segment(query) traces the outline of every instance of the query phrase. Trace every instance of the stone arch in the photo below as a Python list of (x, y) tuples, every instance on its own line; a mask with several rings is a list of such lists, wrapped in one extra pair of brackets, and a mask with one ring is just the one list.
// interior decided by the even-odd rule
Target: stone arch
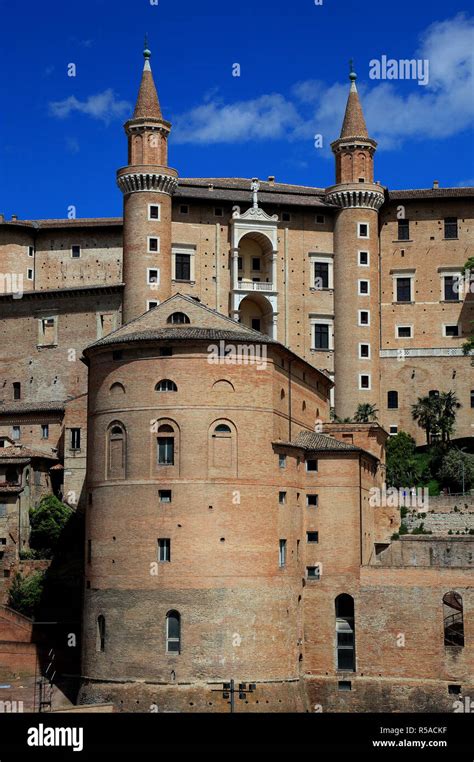
[(235, 388), (233, 384), (229, 380), (225, 379), (220, 379), (215, 381), (212, 387), (214, 391), (225, 392), (235, 392)]

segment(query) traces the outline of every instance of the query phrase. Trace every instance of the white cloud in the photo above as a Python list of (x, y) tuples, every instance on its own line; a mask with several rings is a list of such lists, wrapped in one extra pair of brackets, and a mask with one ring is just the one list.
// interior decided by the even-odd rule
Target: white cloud
[[(405, 140), (440, 139), (454, 135), (470, 127), (474, 122), (474, 77), (472, 55), (474, 47), (474, 19), (461, 13), (451, 19), (431, 24), (421, 35), (419, 49), (413, 53), (413, 57), (429, 60), (429, 83), (423, 87), (404, 81), (381, 81), (369, 88), (363, 81), (369, 81), (369, 61), (366, 72), (359, 70), (359, 89), (370, 134), (387, 150), (399, 148)], [(322, 133), (327, 153), (329, 142), (338, 136), (348, 92), (348, 83), (327, 85), (319, 81), (311, 80), (294, 84), (289, 97), (276, 93), (225, 105), (220, 99), (207, 97), (205, 104), (194, 108), (176, 118), (173, 134), (175, 141), (181, 143), (230, 143), (270, 139), (309, 140), (317, 133)], [(395, 51), (381, 51), (380, 55), (397, 58)]]
[(62, 101), (53, 102), (49, 103), (50, 113), (57, 118), (64, 119), (68, 117), (75, 112), (81, 113), (109, 124), (112, 120), (126, 117), (131, 113), (132, 107), (129, 102), (117, 99), (112, 89), (108, 89), (99, 94), (89, 96), (86, 100), (81, 101), (74, 96), (70, 96)]

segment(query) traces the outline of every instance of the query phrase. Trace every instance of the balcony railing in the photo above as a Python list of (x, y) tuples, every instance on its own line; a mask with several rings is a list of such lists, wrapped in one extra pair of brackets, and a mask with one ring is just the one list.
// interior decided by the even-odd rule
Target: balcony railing
[(270, 292), (274, 290), (273, 283), (263, 282), (247, 282), (239, 281), (237, 285), (237, 290), (250, 291), (257, 291)]

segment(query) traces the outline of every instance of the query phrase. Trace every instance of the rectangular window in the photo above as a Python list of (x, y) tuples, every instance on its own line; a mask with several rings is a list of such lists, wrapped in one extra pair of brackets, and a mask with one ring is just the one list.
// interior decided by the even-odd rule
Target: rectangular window
[(253, 330), (260, 331), (261, 329), (261, 320), (258, 318), (252, 318), (251, 322), (251, 326)]
[(398, 240), (403, 241), (407, 241), (410, 239), (409, 232), (409, 220), (398, 220)]
[(21, 398), (21, 383), (19, 382), (14, 382), (13, 385), (13, 399), (16, 400), (20, 400)]
[(444, 276), (444, 301), (459, 301), (459, 283), (460, 281), (459, 276)]
[(33, 280), (34, 278), (34, 272), (32, 268), (28, 268), (27, 271), (27, 279), (29, 280)]
[(471, 390), (470, 393), (470, 407), (473, 408), (474, 408), (474, 390)]
[(412, 327), (410, 326), (397, 326), (397, 337), (400, 338), (412, 338)]
[(44, 424), (42, 425), (41, 426), (41, 437), (44, 439), (48, 439), (49, 437), (49, 424)]
[(242, 257), (238, 257), (238, 270), (241, 271), (243, 270), (243, 259)]
[(170, 538), (158, 538), (158, 558), (159, 562), (170, 562)]
[(182, 214), (188, 214), (189, 212), (189, 206), (187, 205), (181, 204), (179, 210), (181, 215)]
[(170, 490), (159, 490), (159, 501), (162, 503), (171, 503), (172, 501), (172, 491)]
[(398, 432), (398, 426), (396, 425), (390, 425), (389, 429), (389, 433), (391, 436), (395, 436)]
[(445, 332), (445, 337), (458, 337), (459, 335), (459, 326), (457, 325), (446, 325), (444, 326)]
[(157, 237), (149, 237), (148, 240), (148, 252), (151, 253), (159, 253), (160, 249), (160, 239)]
[(53, 345), (56, 339), (55, 332), (55, 317), (49, 317), (41, 319), (41, 343), (45, 345)]
[(158, 440), (158, 465), (174, 465), (174, 437), (160, 437)]
[(175, 279), (183, 281), (191, 281), (191, 257), (189, 254), (179, 253), (175, 253)]
[(71, 248), (71, 257), (74, 258), (80, 258), (81, 254), (81, 246), (79, 245), (72, 245)]
[(320, 290), (329, 288), (329, 263), (316, 261), (314, 264), (314, 288)]
[(370, 293), (370, 282), (367, 280), (359, 280), (358, 283), (358, 294), (361, 295), (369, 295)]
[(159, 283), (159, 270), (157, 269), (148, 269), (148, 284), (153, 284), (158, 285)]
[(359, 251), (358, 253), (358, 257), (359, 265), (362, 266), (369, 266), (369, 252), (367, 251)]
[(149, 204), (148, 207), (148, 213), (149, 211), (148, 219), (151, 220), (155, 220), (159, 221), (161, 217), (161, 209), (160, 205), (156, 204)]
[(458, 219), (455, 217), (447, 217), (444, 221), (444, 235), (445, 239), (458, 239)]
[(75, 450), (79, 450), (81, 446), (81, 428), (70, 428), (70, 449)]
[(308, 507), (317, 507), (318, 505), (318, 495), (316, 494), (307, 494), (306, 499), (306, 503)]
[(284, 491), (280, 491), (279, 494), (279, 504), (285, 504), (286, 502), (286, 497), (287, 493)]
[(216, 207), (214, 210), (214, 215), (218, 217), (222, 217), (224, 213), (223, 208), (219, 207)]
[(359, 346), (359, 359), (370, 359), (370, 344), (364, 343), (360, 343)]
[(370, 324), (370, 312), (366, 310), (360, 310), (358, 311), (359, 321), (359, 326), (369, 326)]
[(286, 539), (280, 539), (279, 542), (279, 567), (282, 568), (286, 565), (286, 553), (287, 543)]
[(307, 575), (307, 579), (310, 580), (320, 580), (320, 566), (318, 565), (316, 566), (310, 566), (306, 567)]
[(398, 409), (398, 392), (396, 391), (388, 391), (387, 394), (387, 405), (388, 409)]
[(282, 212), (282, 214), (281, 218), (283, 222), (290, 222), (291, 220), (291, 214), (288, 212)]
[(370, 390), (371, 388), (370, 374), (360, 374), (359, 377), (359, 389), (362, 390)]
[(252, 258), (252, 271), (260, 271), (261, 269), (261, 262), (260, 258), (256, 257)]
[(287, 456), (283, 454), (279, 454), (279, 468), (283, 469), (286, 468), (286, 458)]
[(358, 237), (361, 238), (368, 238), (369, 236), (369, 224), (367, 223), (358, 223)]
[(28, 249), (28, 256), (30, 257), (34, 257), (35, 253), (35, 247), (33, 246), (29, 246)]
[(316, 531), (308, 531), (307, 534), (307, 542), (310, 543), (318, 543), (319, 541), (318, 536), (318, 532)]
[(396, 277), (396, 302), (411, 302), (411, 278), (407, 277)]
[(314, 349), (329, 349), (329, 325), (325, 324), (314, 324)]
[(309, 472), (317, 472), (318, 470), (318, 463), (317, 459), (307, 459), (306, 462), (306, 471)]
[(164, 357), (169, 357), (173, 355), (173, 351), (172, 347), (161, 347), (159, 350), (159, 356)]
[(12, 429), (12, 439), (16, 441), (20, 440), (21, 436), (21, 427), (19, 426), (13, 426)]
[(325, 216), (323, 215), (316, 215), (316, 224), (324, 224), (325, 222)]
[(147, 301), (147, 311), (153, 309), (159, 305), (159, 301)]

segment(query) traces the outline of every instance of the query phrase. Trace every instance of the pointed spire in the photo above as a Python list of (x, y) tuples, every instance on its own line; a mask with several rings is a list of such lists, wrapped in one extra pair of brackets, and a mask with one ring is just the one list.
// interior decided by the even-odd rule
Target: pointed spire
[(151, 69), (150, 62), (151, 52), (148, 47), (148, 37), (145, 35), (145, 45), (143, 53), (145, 59), (140, 87), (133, 117), (133, 119), (144, 118), (150, 117), (154, 118), (163, 119), (157, 93)]
[(340, 138), (355, 137), (368, 137), (368, 133), (356, 85), (357, 75), (353, 69), (353, 62), (351, 58), (350, 63), (350, 72), (349, 77), (351, 85), (346, 107)]

